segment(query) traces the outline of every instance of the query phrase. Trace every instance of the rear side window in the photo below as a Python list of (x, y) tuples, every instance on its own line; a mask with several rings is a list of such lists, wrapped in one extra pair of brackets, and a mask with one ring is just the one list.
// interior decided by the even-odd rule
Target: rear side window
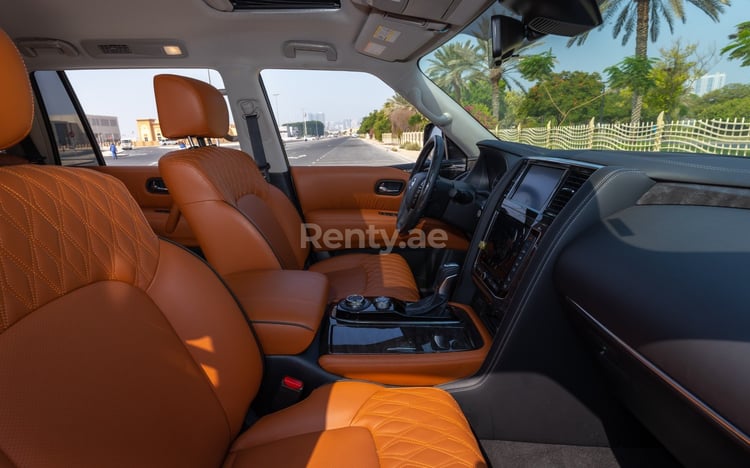
[[(111, 70), (75, 70), (65, 71), (67, 76), (92, 130), (93, 137), (100, 150), (105, 164), (121, 166), (155, 166), (163, 155), (189, 145), (189, 140), (169, 139), (162, 134), (155, 102), (153, 83), (154, 76), (165, 73), (191, 77), (206, 82), (219, 89), (223, 88), (223, 81), (218, 71), (203, 69), (113, 69)], [(239, 143), (218, 139), (215, 144), (239, 148)], [(237, 135), (230, 112), (230, 126), (227, 132), (231, 135)]]
[(65, 166), (94, 166), (99, 164), (95, 152), (83, 123), (63, 83), (61, 75), (54, 71), (40, 71), (33, 74), (43, 108), (47, 118), (59, 159), (59, 163)]

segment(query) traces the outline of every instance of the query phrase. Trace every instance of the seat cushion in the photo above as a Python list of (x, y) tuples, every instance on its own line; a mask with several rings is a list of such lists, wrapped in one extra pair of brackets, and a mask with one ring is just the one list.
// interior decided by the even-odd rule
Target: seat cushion
[(385, 388), (377, 385), (358, 382), (338, 382), (315, 390), (307, 399), (296, 405), (261, 419), (235, 441), (225, 465), (234, 467), (279, 465), (288, 466), (406, 466), (455, 467), (464, 466), (478, 467), (486, 466), (476, 441), (459, 407), (447, 392), (434, 388)]
[(330, 288), (329, 300), (334, 301), (339, 300), (351, 294), (360, 294), (366, 296), (386, 296), (395, 298), (405, 301), (418, 301), (420, 297), (413, 275), (407, 263), (399, 254), (347, 254), (329, 258), (312, 265), (309, 269), (324, 274), (328, 277)]

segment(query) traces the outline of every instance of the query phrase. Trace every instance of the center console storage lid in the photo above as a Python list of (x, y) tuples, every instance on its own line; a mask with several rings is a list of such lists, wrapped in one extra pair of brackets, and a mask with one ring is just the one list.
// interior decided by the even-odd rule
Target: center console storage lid
[[(319, 359), (318, 364), (328, 372), (349, 378), (370, 381), (390, 385), (417, 386), (433, 386), (472, 376), (479, 370), (487, 355), (492, 342), (491, 337), (476, 314), (469, 306), (450, 302), (450, 307), (454, 308), (456, 313), (461, 315), (463, 327), (469, 327), (478, 335), (477, 348), (465, 350), (442, 352), (436, 350), (432, 352), (337, 353), (323, 354)], [(362, 341), (370, 331), (392, 327), (399, 328), (397, 323), (372, 324), (369, 330), (366, 324), (360, 328), (355, 326), (350, 329), (352, 339)], [(434, 334), (440, 334), (441, 326), (439, 322), (431, 324), (426, 322), (423, 325)], [(406, 321), (403, 328), (419, 325)], [(455, 326), (450, 322), (450, 327)]]
[(249, 271), (232, 274), (224, 277), (226, 283), (240, 302), (247, 316), (252, 323), (266, 355), (292, 355), (301, 353), (311, 344), (320, 326), (327, 306), (329, 287), (326, 276), (317, 272), (294, 270), (266, 270), (262, 271)]

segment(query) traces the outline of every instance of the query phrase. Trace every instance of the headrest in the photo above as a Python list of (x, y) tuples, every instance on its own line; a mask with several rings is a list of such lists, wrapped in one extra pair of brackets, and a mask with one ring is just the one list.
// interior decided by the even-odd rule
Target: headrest
[(0, 30), (0, 82), (0, 150), (10, 148), (25, 138), (31, 130), (33, 114), (33, 97), (28, 75), (25, 65), (13, 42), (4, 31)]
[(229, 127), (229, 120), (226, 102), (218, 90), (205, 82), (183, 76), (163, 74), (154, 77), (154, 86), (159, 123), (162, 135), (168, 138), (203, 137), (212, 138), (219, 138), (227, 135)]

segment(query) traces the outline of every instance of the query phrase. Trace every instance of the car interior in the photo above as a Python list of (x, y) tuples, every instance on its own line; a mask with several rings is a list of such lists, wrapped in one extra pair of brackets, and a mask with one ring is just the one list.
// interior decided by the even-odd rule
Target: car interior
[[(746, 312), (750, 266), (750, 159), (699, 154), (549, 149), (499, 140), (426, 75), (418, 62), (484, 15), (493, 15), (493, 60), (500, 64), (525, 42), (549, 35), (574, 37), (602, 24), (601, 3), (594, 0), (250, 0), (74, 1), (30, 0), (1, 8), (0, 37), (0, 466), (401, 466), (405, 467), (502, 466), (747, 466), (750, 462), (750, 316)], [(383, 81), (428, 119), (415, 162), (386, 165), (294, 165), (277, 126), (269, 85), (260, 74), (269, 69), (367, 72)], [(68, 75), (79, 70), (216, 70), (223, 86), (175, 73), (155, 73), (152, 92), (160, 128), (159, 141), (188, 142), (149, 165), (117, 165), (99, 143)], [(310, 225), (323, 232), (373, 232), (365, 245), (320, 245), (310, 239)], [(440, 235), (440, 247), (415, 242)], [(494, 19), (499, 6), (515, 19)]]

